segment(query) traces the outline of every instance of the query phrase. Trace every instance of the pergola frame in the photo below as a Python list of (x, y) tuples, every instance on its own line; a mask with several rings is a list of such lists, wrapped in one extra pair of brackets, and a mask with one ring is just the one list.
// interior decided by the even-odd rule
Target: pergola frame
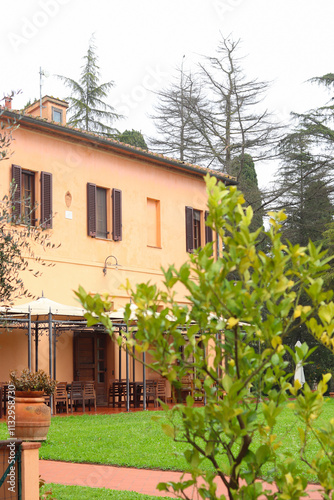
[[(70, 331), (82, 330), (91, 331), (93, 334), (99, 332), (107, 333), (103, 325), (98, 324), (93, 327), (87, 327), (87, 321), (84, 319), (71, 319), (55, 318), (50, 309), (48, 314), (40, 319), (38, 315), (33, 318), (30, 310), (28, 313), (17, 313), (13, 315), (0, 314), (0, 328), (13, 328), (27, 331), (28, 341), (28, 369), (32, 372), (32, 341), (34, 338), (35, 344), (35, 371), (38, 371), (38, 347), (39, 337), (46, 332), (49, 338), (49, 374), (52, 380), (56, 380), (56, 347), (57, 339), (63, 331), (72, 330)], [(130, 385), (129, 368), (129, 351), (126, 347), (126, 377), (127, 391), (126, 410), (130, 412), (129, 383)], [(128, 332), (127, 324), (122, 321), (115, 320), (113, 326), (115, 332), (122, 336), (122, 332)], [(146, 384), (145, 353), (143, 353), (143, 409), (146, 410)], [(122, 347), (119, 345), (119, 379), (121, 379), (122, 365)], [(133, 381), (135, 381), (135, 359), (133, 356)]]
[[(88, 327), (86, 319), (83, 319), (85, 313), (84, 309), (74, 308), (57, 303), (42, 297), (36, 301), (21, 307), (17, 307), (10, 310), (0, 309), (0, 328), (4, 328), (9, 325), (13, 328), (26, 330), (28, 338), (28, 368), (32, 371), (32, 340), (34, 337), (35, 343), (35, 371), (38, 371), (38, 344), (39, 338), (45, 331), (49, 338), (49, 374), (52, 379), (56, 381), (56, 347), (57, 339), (63, 331), (69, 331), (84, 330), (93, 334), (98, 333), (107, 333), (105, 328), (102, 324), (98, 323), (92, 327)], [(124, 333), (128, 334), (128, 326), (124, 321), (124, 310), (120, 310), (111, 313), (110, 318), (112, 322), (114, 332), (123, 337)], [(126, 356), (126, 379), (127, 391), (126, 410), (130, 412), (130, 399), (129, 352), (127, 346), (125, 350)], [(146, 410), (146, 354), (144, 351), (142, 355), (143, 371), (143, 409)], [(122, 373), (122, 344), (119, 347), (119, 379), (121, 379)], [(135, 382), (135, 367), (134, 346), (132, 359), (133, 365), (133, 382)], [(131, 322), (135, 328), (136, 322), (135, 316)], [(30, 304), (32, 304), (35, 312), (30, 309)], [(47, 313), (46, 308), (48, 304), (51, 304)], [(187, 327), (184, 327), (184, 335), (186, 335)], [(206, 404), (206, 398), (204, 395), (204, 404)], [(52, 308), (57, 311), (52, 313)], [(134, 328), (133, 335), (137, 332)], [(133, 306), (135, 315), (135, 306)]]

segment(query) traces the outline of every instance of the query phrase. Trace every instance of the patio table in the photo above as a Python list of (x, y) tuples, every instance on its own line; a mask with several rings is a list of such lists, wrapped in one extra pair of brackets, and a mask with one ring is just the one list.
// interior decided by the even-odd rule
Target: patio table
[[(143, 382), (139, 381), (140, 382), (132, 382), (133, 388), (132, 397), (132, 401), (135, 408), (139, 408), (141, 405), (141, 399), (143, 392)], [(130, 401), (131, 403), (131, 398)]]
[[(111, 394), (112, 400), (112, 405), (114, 409), (116, 402), (116, 398), (118, 398), (118, 407), (120, 407), (122, 403), (121, 399), (124, 398), (124, 403), (126, 400), (126, 382), (124, 381), (113, 381), (112, 386), (112, 390)], [(130, 389), (130, 394), (131, 392), (131, 387)]]
[[(124, 403), (126, 404), (127, 385), (127, 381), (113, 381), (111, 395), (113, 409), (116, 404), (120, 407), (122, 403), (121, 399), (123, 398)], [(139, 382), (129, 382), (129, 401), (130, 405), (132, 405), (136, 408), (140, 407), (142, 400), (143, 386), (143, 382)], [(118, 402), (116, 403), (116, 398), (118, 398)]]

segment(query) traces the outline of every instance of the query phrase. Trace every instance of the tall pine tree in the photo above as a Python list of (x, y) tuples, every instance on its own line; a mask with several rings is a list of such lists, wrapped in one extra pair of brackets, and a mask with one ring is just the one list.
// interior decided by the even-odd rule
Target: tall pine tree
[(278, 187), (280, 191), (279, 205), (275, 209), (284, 208), (287, 218), (283, 227), (284, 236), (294, 244), (306, 245), (310, 239), (315, 242), (320, 241), (328, 223), (332, 220), (333, 208), (330, 197), (333, 188), (331, 180), (331, 170), (326, 161), (323, 161), (319, 155), (314, 156), (311, 152), (312, 144), (311, 138), (304, 134), (304, 130), (300, 129), (288, 135), (281, 141), (280, 148), (282, 163), (276, 177)]
[(68, 77), (57, 75), (71, 91), (70, 96), (66, 97), (70, 104), (69, 110), (70, 116), (68, 124), (81, 128), (87, 131), (103, 135), (113, 135), (116, 131), (112, 126), (115, 120), (120, 118), (113, 107), (105, 102), (110, 90), (114, 85), (113, 81), (100, 84), (100, 75), (94, 37), (94, 34), (90, 40), (87, 53), (84, 57), (84, 62), (79, 83)]

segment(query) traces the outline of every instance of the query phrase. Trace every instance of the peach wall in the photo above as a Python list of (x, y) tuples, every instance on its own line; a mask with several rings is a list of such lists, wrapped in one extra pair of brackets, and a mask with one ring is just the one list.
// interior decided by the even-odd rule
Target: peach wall
[[(134, 283), (151, 279), (155, 282), (161, 282), (162, 274), (160, 270), (161, 265), (165, 267), (172, 263), (179, 266), (188, 258), (185, 241), (185, 205), (204, 211), (207, 205), (204, 179), (182, 173), (176, 173), (163, 167), (158, 167), (91, 148), (19, 128), (15, 133), (15, 151), (10, 161), (2, 162), (2, 168), (0, 172), (0, 184), (4, 195), (11, 178), (11, 164), (15, 163), (26, 169), (38, 172), (45, 171), (53, 173), (53, 209), (55, 214), (52, 233), (52, 242), (62, 245), (57, 249), (42, 254), (43, 258), (56, 263), (54, 270), (44, 270), (45, 278), (40, 280), (32, 279), (27, 272), (26, 282), (31, 292), (40, 296), (42, 288), (46, 296), (68, 303), (74, 303), (73, 290), (80, 283), (89, 290), (99, 291), (106, 290), (122, 299), (126, 294), (117, 291), (119, 283), (125, 283), (125, 277)], [(123, 191), (123, 240), (119, 242), (87, 237), (86, 182), (91, 182), (108, 189), (117, 188)], [(160, 201), (161, 225), (161, 248), (152, 248), (147, 245), (147, 197)], [(102, 273), (105, 259), (108, 255), (115, 255), (122, 266), (117, 274), (111, 267), (105, 278)], [(68, 191), (72, 197), (71, 207), (66, 207), (65, 196)], [(72, 212), (72, 219), (66, 219), (65, 210)], [(39, 179), (36, 177), (36, 190), (39, 194)], [(204, 241), (204, 220), (202, 226), (202, 236)]]
[(7, 382), (9, 379), (9, 372), (16, 369), (21, 370), (28, 367), (28, 339), (23, 330), (14, 330), (10, 331), (6, 329), (2, 329), (0, 332), (0, 382)]
[[(64, 332), (58, 337), (56, 351), (56, 380), (69, 383), (73, 380), (73, 332)], [(44, 346), (43, 354), (44, 352), (48, 357), (48, 346)]]

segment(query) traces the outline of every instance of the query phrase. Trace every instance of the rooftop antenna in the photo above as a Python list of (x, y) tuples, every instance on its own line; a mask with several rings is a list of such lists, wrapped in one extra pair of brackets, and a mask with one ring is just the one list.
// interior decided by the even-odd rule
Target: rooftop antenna
[(44, 70), (40, 67), (40, 72), (39, 70), (40, 78), (40, 118), (42, 118), (42, 107), (43, 109), (42, 102), (42, 85), (43, 81), (42, 78), (43, 76), (48, 77), (49, 75), (49, 73), (48, 72)]

